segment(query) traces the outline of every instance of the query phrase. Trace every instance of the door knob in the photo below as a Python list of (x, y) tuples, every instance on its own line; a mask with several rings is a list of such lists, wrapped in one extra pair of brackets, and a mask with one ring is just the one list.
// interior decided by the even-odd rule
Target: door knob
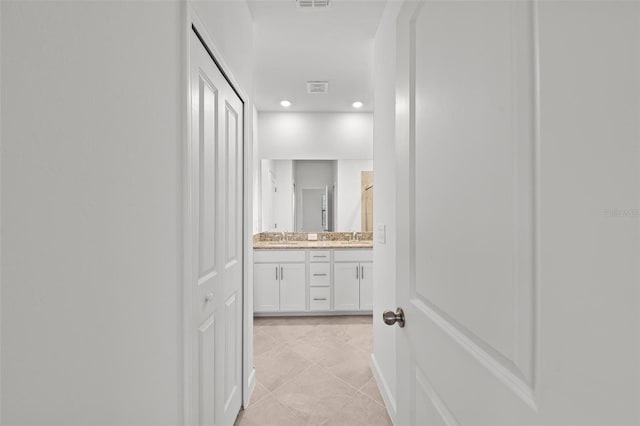
[(395, 312), (388, 310), (384, 311), (382, 317), (383, 315), (383, 320), (385, 324), (390, 325), (398, 324), (401, 329), (405, 326), (405, 318), (403, 309), (398, 307)]

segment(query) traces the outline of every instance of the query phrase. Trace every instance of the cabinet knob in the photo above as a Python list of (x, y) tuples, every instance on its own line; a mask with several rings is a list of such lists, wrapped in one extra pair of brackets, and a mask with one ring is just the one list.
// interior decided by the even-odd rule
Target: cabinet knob
[(208, 303), (212, 301), (213, 301), (214, 297), (214, 293), (212, 292), (210, 292), (206, 294), (205, 298), (205, 302)]

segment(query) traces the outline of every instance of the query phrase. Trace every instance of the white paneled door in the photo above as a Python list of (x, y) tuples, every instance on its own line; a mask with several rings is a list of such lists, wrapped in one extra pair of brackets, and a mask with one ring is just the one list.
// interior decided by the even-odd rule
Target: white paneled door
[(193, 271), (191, 332), (193, 336), (192, 385), (192, 423), (203, 425), (232, 425), (241, 406), (242, 318), (242, 262), (243, 104), (212, 59), (197, 35), (192, 31), (190, 40), (191, 142), (189, 149), (190, 172), (189, 181), (192, 231), (190, 245), (194, 254), (191, 267)]
[(640, 423), (638, 383), (640, 369), (637, 282), (639, 183), (638, 150), (640, 91), (640, 3), (619, 1), (543, 1), (406, 1), (397, 20), (398, 304), (404, 310), (405, 326), (397, 331), (397, 424), (407, 425), (628, 424)]

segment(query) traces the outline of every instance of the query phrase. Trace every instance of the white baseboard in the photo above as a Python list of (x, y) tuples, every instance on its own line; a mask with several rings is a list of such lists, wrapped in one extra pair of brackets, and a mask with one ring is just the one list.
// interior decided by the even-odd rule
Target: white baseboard
[(251, 398), (256, 386), (256, 371), (253, 367), (249, 377), (247, 389), (248, 389), (246, 397), (244, 398), (243, 405), (244, 408), (248, 408)]
[(384, 377), (381, 371), (377, 361), (374, 354), (372, 352), (371, 357), (371, 369), (381, 395), (385, 403), (385, 406), (390, 417), (392, 422), (395, 424), (396, 422), (396, 403), (395, 396), (391, 392), (387, 382)]

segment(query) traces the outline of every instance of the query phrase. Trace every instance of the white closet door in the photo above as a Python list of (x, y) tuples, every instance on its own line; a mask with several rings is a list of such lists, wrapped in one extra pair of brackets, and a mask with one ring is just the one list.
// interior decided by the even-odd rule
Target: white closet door
[(226, 425), (234, 422), (241, 405), (242, 317), (242, 270), (243, 104), (215, 64), (193, 31), (191, 37), (191, 104), (192, 112), (190, 158), (190, 166), (194, 173), (189, 177), (192, 190), (192, 221), (196, 230), (191, 237), (197, 265), (192, 265), (196, 278), (193, 283), (193, 327), (195, 346), (195, 355), (193, 361), (193, 420), (202, 425)]

